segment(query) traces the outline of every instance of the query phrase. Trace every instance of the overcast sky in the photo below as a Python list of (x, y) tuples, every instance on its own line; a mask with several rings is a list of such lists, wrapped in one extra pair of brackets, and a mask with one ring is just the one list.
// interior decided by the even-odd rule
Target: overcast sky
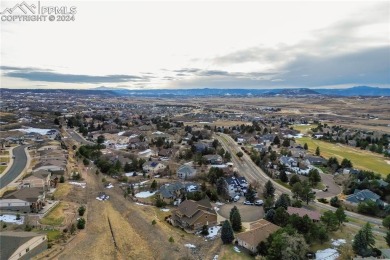
[[(346, 87), (363, 85), (390, 87), (390, 1), (342, 2), (337, 1), (317, 2), (310, 1), (304, 2), (291, 1), (287, 2), (175, 2), (100, 2), (86, 1), (44, 2), (40, 4), (76, 6), (75, 22), (1, 22), (1, 87), (14, 88), (88, 88), (101, 86), (131, 88), (219, 88)], [(1, 11), (22, 2), (1, 2)], [(29, 5), (38, 2), (26, 0)]]

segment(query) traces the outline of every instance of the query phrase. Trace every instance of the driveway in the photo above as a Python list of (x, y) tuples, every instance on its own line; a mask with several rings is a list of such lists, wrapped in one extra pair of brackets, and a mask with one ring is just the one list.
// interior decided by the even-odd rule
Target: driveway
[(232, 203), (228, 203), (221, 206), (219, 210), (217, 212), (223, 217), (227, 219), (229, 219), (231, 209), (235, 206), (237, 207), (240, 213), (242, 222), (252, 222), (260, 219), (264, 217), (264, 211), (262, 206), (246, 205), (243, 204), (243, 200), (241, 199), (240, 201)]
[(321, 179), (323, 181), (321, 181), (324, 185), (328, 186), (328, 191), (325, 192), (321, 190), (316, 192), (316, 198), (327, 198), (336, 196), (341, 193), (342, 190), (340, 186), (336, 184), (334, 180), (334, 176), (330, 174), (320, 173)]
[(23, 145), (17, 147), (13, 149), (13, 156), (15, 156), (13, 163), (9, 170), (0, 177), (0, 189), (4, 188), (5, 187), (16, 179), (21, 173), (24, 169), (27, 163), (27, 156), (24, 150), (27, 145)]
[(96, 144), (92, 142), (86, 140), (73, 130), (67, 129), (67, 131), (72, 138), (76, 141), (82, 144), (88, 145), (92, 145)]

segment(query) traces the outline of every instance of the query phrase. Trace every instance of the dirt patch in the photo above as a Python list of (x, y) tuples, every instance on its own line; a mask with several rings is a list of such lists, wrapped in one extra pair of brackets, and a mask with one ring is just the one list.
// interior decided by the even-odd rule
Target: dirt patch
[(224, 218), (229, 219), (231, 209), (235, 206), (238, 208), (240, 213), (242, 222), (252, 222), (260, 219), (264, 217), (264, 212), (263, 207), (247, 205), (243, 205), (242, 203), (232, 203), (230, 204), (226, 204), (222, 205), (218, 213), (219, 214), (224, 217)]

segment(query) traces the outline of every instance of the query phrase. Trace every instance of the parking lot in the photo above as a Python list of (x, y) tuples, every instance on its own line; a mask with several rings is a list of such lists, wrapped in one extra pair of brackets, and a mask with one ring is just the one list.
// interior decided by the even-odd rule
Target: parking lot
[(235, 206), (238, 208), (240, 213), (242, 222), (252, 222), (260, 219), (264, 217), (264, 211), (262, 206), (248, 205), (243, 205), (244, 199), (242, 196), (238, 202), (227, 203), (221, 206), (219, 211), (218, 212), (220, 215), (227, 219), (229, 219), (231, 209)]

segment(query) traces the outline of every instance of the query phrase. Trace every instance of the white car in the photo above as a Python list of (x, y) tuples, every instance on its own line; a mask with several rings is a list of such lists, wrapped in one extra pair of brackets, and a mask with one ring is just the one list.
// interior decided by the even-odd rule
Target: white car
[(247, 205), (254, 205), (254, 203), (252, 203), (249, 201), (244, 201), (244, 203), (242, 204)]
[(260, 206), (264, 204), (264, 201), (262, 200), (257, 200), (255, 203), (256, 206)]

